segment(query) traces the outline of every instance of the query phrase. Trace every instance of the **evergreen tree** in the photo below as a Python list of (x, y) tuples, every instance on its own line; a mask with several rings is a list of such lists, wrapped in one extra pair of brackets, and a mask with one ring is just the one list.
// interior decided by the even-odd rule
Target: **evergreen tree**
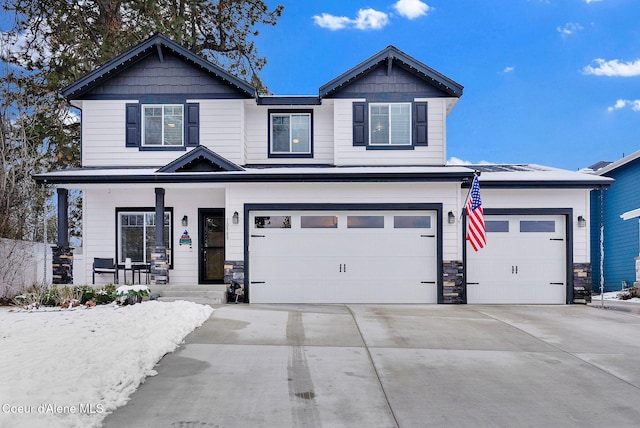
[[(281, 4), (270, 10), (263, 0), (15, 0), (1, 0), (2, 10), (14, 17), (13, 27), (2, 35), (0, 54), (7, 70), (0, 74), (0, 82), (6, 99), (10, 100), (14, 91), (21, 101), (21, 113), (28, 121), (5, 121), (4, 127), (22, 127), (11, 131), (23, 134), (28, 139), (21, 142), (36, 149), (37, 161), (30, 173), (80, 166), (79, 123), (76, 116), (59, 94), (61, 89), (152, 35), (159, 32), (251, 84), (262, 93), (268, 92), (258, 75), (267, 61), (256, 52), (254, 40), (258, 33), (257, 26), (275, 25), (283, 10)], [(79, 234), (79, 213), (76, 205), (71, 224), (76, 227), (72, 234)], [(0, 236), (27, 237), (17, 230), (11, 232), (0, 227)], [(14, 215), (6, 205), (0, 205), (0, 219)], [(27, 201), (33, 209), (43, 202), (41, 198)], [(8, 169), (7, 160), (2, 158), (3, 168)], [(16, 112), (9, 108), (6, 114), (10, 116)]]

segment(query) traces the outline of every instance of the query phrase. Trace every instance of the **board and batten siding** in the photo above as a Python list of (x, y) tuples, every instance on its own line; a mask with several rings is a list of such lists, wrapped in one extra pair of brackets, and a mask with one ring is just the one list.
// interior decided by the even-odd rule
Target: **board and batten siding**
[[(330, 100), (319, 106), (275, 106), (255, 105), (255, 102), (245, 102), (245, 119), (246, 136), (245, 140), (246, 164), (333, 164), (333, 104)], [(313, 128), (313, 158), (282, 157), (276, 158), (269, 158), (269, 137), (268, 132), (269, 110), (288, 110), (291, 109), (313, 110), (312, 124)]]
[[(242, 217), (244, 213), (244, 204), (248, 201), (253, 204), (320, 204), (319, 209), (328, 204), (400, 204), (443, 203), (443, 260), (457, 260), (461, 251), (459, 223), (448, 224), (445, 217), (449, 211), (458, 211), (459, 183), (292, 183), (237, 183), (229, 186), (226, 203), (228, 214), (237, 210)], [(241, 218), (238, 225), (230, 225), (227, 238), (227, 260), (244, 260), (244, 219)]]
[(427, 118), (428, 146), (417, 146), (412, 150), (369, 150), (362, 146), (353, 146), (353, 102), (364, 102), (366, 99), (334, 99), (335, 165), (340, 166), (365, 165), (387, 166), (398, 165), (425, 165), (440, 166), (446, 164), (446, 98), (415, 98), (415, 102), (428, 102)]
[[(105, 166), (164, 166), (185, 153), (187, 151), (163, 150), (141, 150), (137, 147), (125, 147), (125, 107), (127, 103), (134, 103), (138, 100), (84, 100), (83, 104), (82, 117), (82, 162), (84, 167)], [(205, 100), (191, 99), (187, 102), (200, 103), (200, 144), (205, 146), (233, 163), (244, 164), (242, 147), (244, 136), (243, 122), (244, 118), (243, 100)]]
[[(589, 189), (499, 189), (487, 188), (483, 189), (480, 181), (482, 205), (484, 210), (497, 208), (506, 209), (517, 209), (534, 208), (538, 209), (567, 208), (573, 209), (573, 216), (568, 221), (568, 226), (573, 227), (573, 263), (588, 263), (590, 259), (590, 236), (588, 224), (584, 227), (578, 227), (577, 217), (581, 215), (589, 221)], [(461, 200), (466, 201), (468, 189), (462, 189)]]

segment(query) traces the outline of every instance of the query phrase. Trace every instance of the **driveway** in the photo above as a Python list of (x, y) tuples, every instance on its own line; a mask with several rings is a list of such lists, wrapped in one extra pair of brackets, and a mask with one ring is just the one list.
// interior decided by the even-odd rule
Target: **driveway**
[(184, 345), (157, 364), (158, 375), (147, 379), (127, 405), (105, 419), (106, 427), (472, 427), (636, 427), (640, 425), (640, 315), (579, 305), (563, 306), (338, 305), (228, 305), (218, 307), (210, 319), (187, 338)]

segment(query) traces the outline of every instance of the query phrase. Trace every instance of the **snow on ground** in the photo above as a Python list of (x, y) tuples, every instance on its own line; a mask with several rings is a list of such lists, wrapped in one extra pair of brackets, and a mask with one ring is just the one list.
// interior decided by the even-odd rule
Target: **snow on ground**
[(602, 300), (609, 301), (616, 300), (614, 301), (623, 302), (636, 303), (640, 303), (640, 298), (635, 297), (625, 300), (620, 299), (618, 296), (621, 292), (619, 291), (613, 292), (606, 292), (601, 296), (600, 294), (596, 295), (592, 295), (592, 304)]
[(14, 308), (0, 308), (0, 427), (99, 427), (106, 415), (127, 402), (129, 397), (148, 376), (155, 375), (154, 366), (167, 353), (174, 351), (188, 334), (207, 320), (213, 311), (211, 307), (183, 301), (169, 302), (149, 301), (129, 306), (106, 305), (89, 308), (80, 307), (66, 310), (46, 310), (26, 311)]

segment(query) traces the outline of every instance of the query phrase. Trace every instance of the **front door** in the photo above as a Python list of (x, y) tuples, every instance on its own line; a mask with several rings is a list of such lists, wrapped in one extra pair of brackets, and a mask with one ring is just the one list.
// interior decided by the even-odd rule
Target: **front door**
[(199, 272), (199, 282), (204, 284), (209, 283), (224, 283), (225, 237), (225, 222), (224, 209), (199, 209), (199, 237), (200, 249)]

